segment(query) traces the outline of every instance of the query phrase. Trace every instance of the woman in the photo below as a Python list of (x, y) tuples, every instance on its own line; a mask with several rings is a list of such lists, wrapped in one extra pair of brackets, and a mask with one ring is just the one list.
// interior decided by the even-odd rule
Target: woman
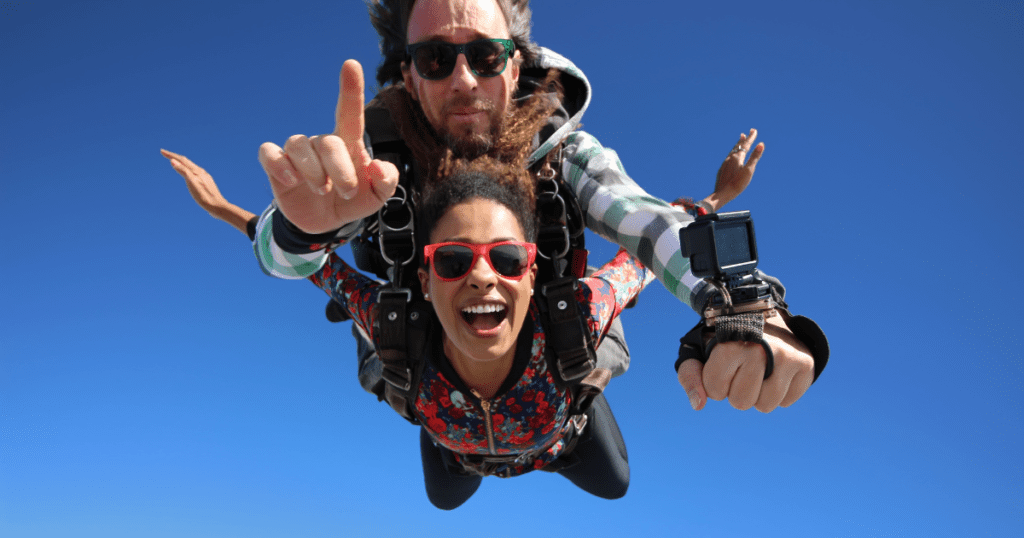
[[(443, 162), (444, 178), (432, 183), (419, 201), (417, 228), (428, 237), (418, 272), (423, 298), (432, 305), (440, 331), (433, 331), (424, 353), (425, 366), (414, 406), (421, 428), (421, 454), (428, 497), (439, 509), (455, 509), (477, 490), (485, 473), (509, 477), (536, 470), (558, 472), (589, 493), (608, 499), (623, 497), (630, 481), (626, 446), (606, 400), (599, 395), (586, 413), (585, 425), (569, 416), (571, 392), (556, 385), (545, 360), (545, 333), (532, 294), (536, 272), (534, 242), (537, 230), (533, 206), (532, 178), (520, 167), (489, 158), (480, 158), (470, 162), (452, 159)], [(654, 276), (622, 250), (612, 261), (581, 282), (576, 295), (595, 343), (599, 346), (610, 323)], [(328, 293), (375, 342), (379, 339), (375, 326), (378, 290), (384, 285), (364, 276), (331, 252), (323, 267), (309, 279)], [(212, 214), (244, 232), (255, 215), (224, 200), (209, 174), (181, 155), (163, 152), (186, 179), (195, 200)]]
[[(430, 302), (442, 331), (434, 331), (425, 349), (425, 365), (414, 407), (422, 425), (421, 445), (428, 496), (437, 507), (449, 509), (459, 506), (480, 486), (481, 472), (508, 477), (551, 466), (585, 490), (606, 498), (622, 497), (628, 485), (628, 465), (623, 442), (605, 401), (600, 396), (592, 407), (572, 459), (562, 457), (578, 429), (569, 416), (571, 392), (556, 385), (545, 360), (545, 334), (532, 294), (536, 274), (532, 193), (518, 180), (523, 171), (486, 159), (456, 165), (447, 179), (426, 192), (419, 207), (420, 227), (429, 239), (418, 274), (425, 300)], [(598, 343), (611, 322), (651, 279), (651, 274), (623, 251), (592, 277), (581, 280), (576, 299), (586, 315), (587, 326)], [(382, 285), (358, 273), (333, 253), (323, 268), (310, 279), (346, 308), (354, 321), (376, 342), (380, 339), (375, 326), (377, 292)], [(484, 462), (492, 464), (483, 472)]]

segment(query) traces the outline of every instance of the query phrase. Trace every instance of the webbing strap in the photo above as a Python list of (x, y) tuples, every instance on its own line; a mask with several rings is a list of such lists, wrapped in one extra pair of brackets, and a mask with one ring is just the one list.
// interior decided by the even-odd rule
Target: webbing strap
[(573, 275), (557, 279), (542, 286), (540, 292), (542, 298), (545, 303), (544, 314), (549, 319), (545, 331), (547, 345), (553, 353), (555, 365), (554, 372), (564, 385), (583, 378), (592, 372), (596, 366), (596, 353), (589, 333), (583, 323), (583, 317), (578, 305), (575, 292), (578, 281)]
[(382, 288), (378, 294), (378, 312), (377, 325), (379, 353), (382, 364), (382, 376), (385, 382), (384, 398), (394, 410), (408, 420), (415, 420), (410, 397), (414, 390), (414, 381), (417, 381), (416, 368), (408, 354), (406, 329), (407, 307), (411, 298), (410, 290), (403, 288)]

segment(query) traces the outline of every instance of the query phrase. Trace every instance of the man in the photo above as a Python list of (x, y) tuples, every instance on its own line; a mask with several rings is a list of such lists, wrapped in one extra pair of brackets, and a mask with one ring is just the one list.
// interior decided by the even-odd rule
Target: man
[[(376, 0), (370, 3), (371, 17), (380, 35), (385, 58), (377, 74), (380, 82), (402, 82), (438, 135), (482, 150), (520, 87), (522, 69), (555, 67), (570, 75), (570, 81), (584, 86), (584, 93), (568, 111), (572, 116), (541, 143), (533, 156), (540, 158), (565, 135), (563, 175), (585, 211), (588, 227), (637, 255), (677, 297), (701, 312), (706, 300), (707, 285), (690, 274), (687, 261), (679, 254), (678, 230), (693, 220), (684, 211), (652, 199), (624, 173), (616, 155), (585, 132), (573, 131), (589, 101), (589, 89), (583, 75), (566, 59), (530, 44), (527, 0)], [(373, 159), (364, 144), (363, 81), (360, 65), (350, 60), (343, 65), (335, 133), (319, 137), (292, 136), (282, 148), (269, 142), (260, 147), (260, 159), (270, 179), (277, 206), (286, 219), (269, 210), (260, 221), (257, 244), (267, 245), (259, 260), (267, 273), (287, 278), (302, 278), (317, 268), (303, 266), (304, 255), (280, 248), (297, 234), (307, 244), (354, 236), (364, 219), (395, 191), (399, 171), (389, 162)], [(702, 409), (708, 399), (728, 399), (738, 410), (754, 407), (763, 412), (794, 403), (808, 388), (825, 363), (821, 360), (816, 364), (808, 346), (797, 338), (779, 315), (765, 321), (764, 337), (774, 356), (774, 372), (765, 380), (766, 354), (760, 345), (728, 341), (715, 347), (706, 364), (694, 359), (684, 360), (676, 371), (694, 409)], [(757, 134), (752, 129), (750, 137), (742, 137), (720, 171), (715, 193), (704, 201), (713, 211), (745, 189), (764, 145), (756, 146), (746, 167), (742, 162)], [(483, 39), (512, 39), (515, 50), (498, 68), (490, 70), (468, 46)], [(408, 45), (438, 49), (446, 61), (422, 65), (406, 54)], [(445, 45), (464, 45), (463, 50), (444, 50)]]

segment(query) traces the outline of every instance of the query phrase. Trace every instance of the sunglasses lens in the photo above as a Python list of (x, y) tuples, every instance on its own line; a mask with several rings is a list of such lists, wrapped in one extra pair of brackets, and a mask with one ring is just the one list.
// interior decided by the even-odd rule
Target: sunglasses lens
[(491, 77), (496, 76), (504, 71), (507, 62), (508, 56), (503, 45), (492, 41), (477, 41), (468, 44), (466, 54), (468, 62), (472, 69), (478, 76), (487, 77)]
[(445, 279), (454, 279), (462, 277), (471, 270), (474, 256), (472, 251), (468, 247), (457, 245), (448, 245), (437, 248), (434, 252), (433, 257), (433, 262), (434, 268), (438, 276)]
[(426, 43), (416, 49), (413, 60), (417, 70), (424, 79), (443, 79), (450, 75), (454, 68), (458, 55), (452, 46), (444, 43)]
[(492, 266), (498, 274), (507, 277), (520, 277), (526, 272), (528, 261), (528, 253), (526, 248), (520, 245), (506, 244), (493, 247), (490, 251), (490, 260)]

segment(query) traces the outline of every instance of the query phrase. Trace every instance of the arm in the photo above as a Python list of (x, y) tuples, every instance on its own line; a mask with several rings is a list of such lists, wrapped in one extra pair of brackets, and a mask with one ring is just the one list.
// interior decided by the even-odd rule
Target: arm
[(626, 174), (615, 152), (602, 146), (595, 138), (584, 132), (578, 131), (568, 136), (564, 150), (563, 177), (573, 190), (586, 216), (587, 226), (607, 239), (623, 247), (654, 274), (674, 296), (698, 311), (703, 302), (699, 296), (707, 284), (690, 273), (688, 260), (681, 255), (678, 230), (694, 220), (682, 209), (649, 195)]
[[(693, 220), (686, 212), (649, 195), (626, 175), (614, 151), (604, 148), (591, 136), (583, 132), (575, 132), (567, 140), (563, 176), (572, 187), (586, 215), (588, 227), (624, 247), (655, 274), (668, 290), (701, 314), (708, 286), (690, 273), (688, 260), (681, 256), (678, 230)], [(679, 381), (686, 391), (695, 410), (702, 409), (708, 399), (727, 400), (739, 410), (754, 407), (763, 412), (790, 405), (803, 395), (814, 379), (815, 363), (808, 346), (798, 338), (780, 316), (765, 324), (765, 337), (773, 351), (775, 371), (767, 380), (763, 378), (767, 358), (760, 345), (741, 342), (726, 342), (715, 347), (705, 366), (695, 359), (685, 360), (677, 371)], [(753, 142), (741, 138), (741, 144)]]
[(161, 154), (169, 160), (172, 167), (185, 179), (187, 188), (197, 204), (212, 216), (229, 224), (251, 238), (249, 231), (250, 223), (257, 215), (227, 201), (220, 192), (215, 182), (210, 174), (184, 156), (165, 150), (161, 149)]
[(588, 323), (599, 346), (612, 323), (626, 306), (654, 279), (653, 274), (625, 250), (621, 249), (616, 256), (591, 275), (581, 280), (582, 284), (577, 291), (577, 299), (586, 312), (589, 307)]
[(375, 341), (375, 329), (374, 322), (376, 317), (378, 290), (381, 284), (365, 276), (350, 266), (336, 254), (332, 252), (328, 255), (320, 270), (310, 276), (309, 280), (326, 292), (336, 302), (344, 307), (353, 321), (358, 326), (367, 334), (370, 341)]

